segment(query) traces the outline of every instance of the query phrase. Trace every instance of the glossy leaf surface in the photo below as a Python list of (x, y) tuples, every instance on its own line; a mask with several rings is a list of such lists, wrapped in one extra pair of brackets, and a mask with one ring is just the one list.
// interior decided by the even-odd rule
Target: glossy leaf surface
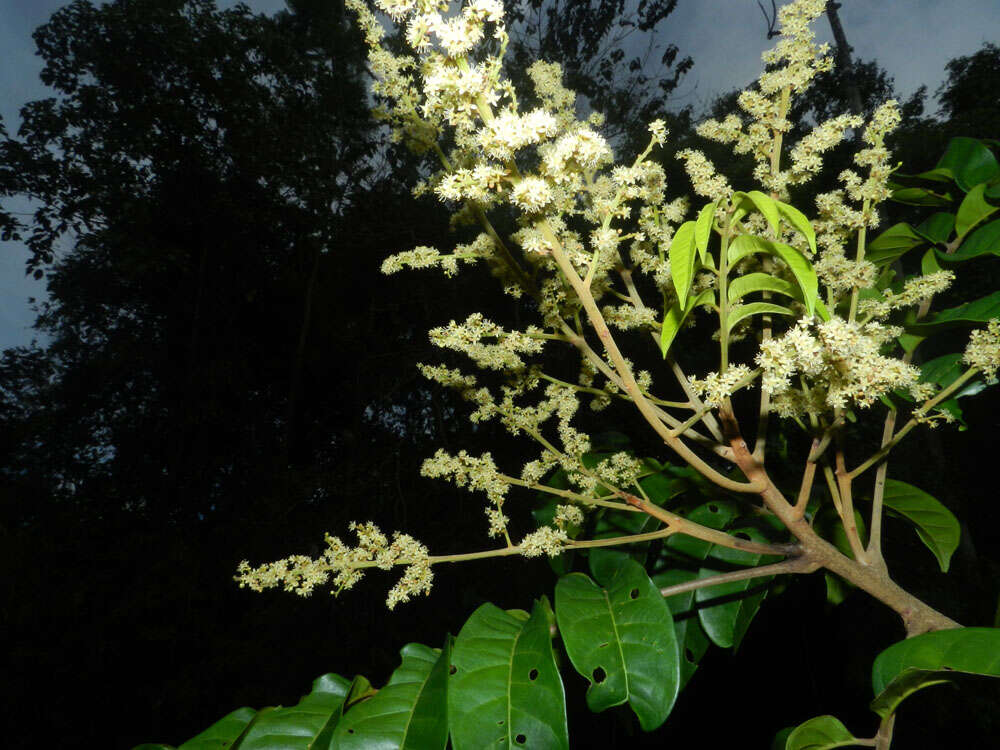
[(914, 525), (920, 539), (936, 557), (943, 573), (948, 571), (951, 557), (958, 546), (961, 532), (959, 522), (947, 508), (932, 496), (913, 486), (897, 480), (887, 479), (884, 492), (884, 502), (885, 506)]
[(231, 712), (204, 731), (182, 744), (177, 750), (208, 750), (212, 748), (223, 749), (231, 747), (241, 736), (258, 712), (254, 708), (244, 707)]
[(810, 719), (792, 730), (785, 741), (784, 750), (828, 750), (834, 748), (856, 746), (855, 738), (837, 718), (828, 714)]
[(556, 587), (556, 617), (566, 650), (576, 670), (591, 683), (587, 693), (588, 706), (595, 712), (628, 702), (636, 714), (643, 729), (649, 731), (661, 725), (669, 714), (678, 693), (680, 680), (677, 643), (670, 611), (658, 589), (638, 563), (628, 559), (602, 587), (580, 572), (561, 578)]
[(448, 713), (452, 744), (455, 750), (489, 748), (565, 748), (569, 746), (564, 693), (552, 650), (547, 602), (538, 600), (529, 618), (523, 613), (503, 611), (489, 602), (480, 606), (466, 622), (455, 641), (451, 660), (453, 668), (448, 687)]
[(955, 232), (961, 238), (972, 228), (980, 222), (998, 210), (996, 206), (987, 203), (984, 198), (985, 184), (980, 184), (971, 189), (960, 205), (956, 215)]
[(401, 650), (402, 663), (393, 673), (388, 683), (372, 697), (359, 703), (346, 712), (336, 728), (331, 748), (337, 750), (430, 750), (446, 747), (448, 735), (447, 708), (447, 686), (450, 663), (450, 645), (439, 651), (420, 644), (410, 643)]

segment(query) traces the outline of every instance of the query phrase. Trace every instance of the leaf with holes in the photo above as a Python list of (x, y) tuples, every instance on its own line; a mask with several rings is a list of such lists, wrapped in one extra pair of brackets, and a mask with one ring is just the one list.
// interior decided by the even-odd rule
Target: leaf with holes
[(965, 674), (1000, 677), (1000, 628), (959, 628), (928, 633), (897, 643), (882, 652), (874, 661), (872, 673), (873, 689), (877, 696), (871, 708), (883, 718), (893, 713), (905, 698), (924, 688), (950, 681), (954, 677)]
[(957, 519), (946, 507), (933, 497), (912, 485), (896, 480), (888, 479), (885, 484), (884, 503), (887, 508), (913, 524), (921, 540), (932, 552), (938, 560), (942, 572), (947, 572), (950, 564), (950, 559), (959, 544), (961, 530)]
[(812, 718), (791, 730), (787, 737), (783, 746), (784, 750), (829, 750), (842, 747), (857, 746), (857, 740), (836, 717), (829, 715)]
[(247, 707), (243, 707), (230, 713), (199, 734), (182, 744), (177, 750), (202, 750), (230, 748), (243, 734), (247, 727), (257, 714), (257, 710)]
[(552, 651), (548, 604), (544, 598), (536, 602), (530, 617), (523, 613), (505, 612), (489, 602), (480, 606), (464, 624), (454, 644), (451, 661), (453, 670), (448, 685), (448, 713), (452, 744), (455, 750), (489, 748), (569, 748), (564, 690)]
[(678, 647), (670, 611), (658, 589), (638, 563), (628, 559), (601, 587), (584, 574), (574, 573), (560, 579), (556, 588), (556, 618), (566, 650), (575, 669), (591, 682), (586, 696), (588, 705), (595, 713), (628, 702), (636, 714), (643, 729), (649, 731), (661, 725), (670, 713), (679, 689)]
[(671, 275), (679, 303), (680, 309), (687, 309), (688, 294), (693, 280), (697, 251), (695, 244), (695, 222), (689, 221), (684, 223), (678, 228), (673, 237), (669, 249), (669, 258), (671, 270)]
[(420, 750), (446, 747), (448, 735), (447, 708), (447, 686), (451, 652), (449, 642), (443, 650), (432, 649), (421, 644), (410, 643), (401, 650), (402, 663), (393, 673), (385, 687), (372, 697), (356, 705), (346, 712), (336, 729), (332, 746), (338, 750)]
[(980, 184), (971, 189), (960, 205), (956, 215), (955, 232), (961, 238), (980, 222), (997, 211), (997, 207), (985, 202), (984, 195), (986, 185)]
[[(699, 606), (699, 619), (709, 638), (720, 647), (737, 649), (766, 595), (771, 576), (730, 582), (699, 589), (695, 592), (695, 599)], [(699, 572), (700, 577), (706, 578), (736, 567), (752, 567), (767, 563), (774, 562), (776, 558), (714, 545), (706, 560), (717, 563), (711, 567), (703, 567)], [(770, 541), (757, 528), (745, 528), (730, 533), (737, 533), (753, 541), (764, 542)]]

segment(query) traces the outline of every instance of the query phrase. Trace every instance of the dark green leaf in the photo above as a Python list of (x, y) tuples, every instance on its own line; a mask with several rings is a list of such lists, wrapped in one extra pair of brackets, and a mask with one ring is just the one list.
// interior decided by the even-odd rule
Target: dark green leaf
[(827, 750), (840, 747), (856, 746), (856, 739), (836, 717), (826, 715), (813, 718), (800, 725), (790, 732), (785, 743), (785, 750)]
[(253, 708), (245, 707), (233, 711), (199, 734), (181, 745), (177, 750), (208, 750), (229, 748), (240, 738), (257, 713)]
[(595, 712), (628, 702), (636, 714), (643, 729), (649, 731), (661, 725), (670, 713), (679, 689), (678, 648), (670, 611), (659, 591), (639, 564), (629, 559), (600, 587), (584, 574), (574, 573), (559, 580), (556, 590), (556, 617), (566, 650), (576, 670), (591, 683), (587, 693), (588, 706)]
[(945, 206), (950, 204), (952, 199), (949, 193), (940, 194), (924, 188), (910, 187), (902, 187), (896, 186), (892, 193), (892, 199), (898, 202), (911, 205), (926, 206)]
[(958, 209), (955, 226), (955, 231), (958, 237), (963, 237), (969, 230), (998, 209), (985, 201), (983, 196), (986, 185), (981, 184), (975, 186), (966, 196)]
[(877, 265), (888, 265), (915, 247), (925, 244), (926, 240), (907, 223), (899, 223), (888, 228), (867, 245), (866, 259)]
[(927, 322), (911, 324), (906, 326), (908, 332), (925, 336), (951, 327), (971, 325), (988, 322), (991, 318), (1000, 317), (1000, 292), (995, 292), (989, 296), (940, 312)]
[(876, 698), (871, 706), (883, 718), (894, 712), (901, 701), (918, 690), (947, 681), (955, 672), (1000, 677), (1000, 628), (959, 628), (928, 633), (895, 644), (879, 654), (873, 665), (872, 682)]
[(448, 714), (452, 743), (455, 750), (489, 748), (565, 748), (569, 747), (564, 692), (552, 650), (547, 605), (543, 599), (536, 602), (530, 618), (506, 612), (489, 603), (481, 605), (464, 625), (455, 642), (452, 654), (453, 671), (448, 686)]
[(951, 262), (965, 261), (989, 254), (1000, 255), (1000, 220), (995, 220), (978, 228), (967, 237), (953, 254), (949, 255), (939, 251), (940, 257), (944, 260)]
[(687, 300), (694, 274), (695, 263), (697, 258), (697, 250), (695, 244), (695, 222), (689, 221), (684, 223), (678, 228), (673, 237), (669, 249), (669, 258), (672, 278), (680, 309), (687, 309)]
[(420, 644), (410, 643), (401, 650), (402, 662), (392, 675), (388, 683), (375, 695), (351, 708), (337, 725), (332, 747), (338, 750), (416, 750), (444, 748), (448, 737), (447, 706), (447, 686), (450, 663), (450, 644), (443, 650), (436, 650)]
[[(679, 649), (680, 683), (678, 688), (683, 689), (697, 669), (699, 661), (704, 655), (711, 643), (700, 623), (693, 607), (694, 601), (694, 591), (689, 591), (664, 598), (670, 610), (674, 621), (675, 634)], [(674, 567), (669, 567), (651, 577), (655, 585), (660, 589), (694, 580), (699, 576), (697, 571)], [(677, 560), (666, 553), (663, 557), (663, 563), (668, 566), (676, 564)]]
[(312, 691), (295, 706), (286, 708), (278, 707), (258, 719), (249, 729), (239, 745), (240, 750), (269, 750), (275, 747), (291, 750), (309, 750), (319, 747), (318, 740), (324, 734), (329, 737), (341, 715), (341, 710), (350, 685), (346, 679), (334, 674), (327, 674), (314, 680)]
[[(654, 530), (660, 524), (655, 518), (643, 513), (613, 510), (603, 510), (596, 523), (591, 538), (597, 540), (636, 534)], [(644, 564), (649, 544), (630, 544), (623, 548), (595, 548), (587, 551), (589, 569), (592, 575), (599, 580), (609, 577), (629, 558)]]
[(921, 541), (935, 554), (943, 573), (948, 571), (951, 556), (957, 548), (960, 538), (960, 525), (952, 513), (936, 499), (919, 489), (903, 482), (887, 478), (884, 493), (884, 505), (913, 524)]
[(916, 227), (915, 231), (923, 237), (935, 243), (942, 244), (946, 243), (954, 230), (955, 224), (955, 214), (944, 212), (936, 212)]
[(1000, 173), (1000, 167), (990, 149), (974, 138), (956, 137), (949, 142), (945, 152), (939, 161), (935, 171), (942, 169), (950, 170), (959, 186), (965, 191), (969, 191), (977, 184), (990, 181)]
[[(700, 606), (698, 613), (702, 627), (713, 642), (723, 648), (737, 649), (766, 595), (766, 587), (771, 577), (762, 577), (731, 582), (700, 589), (695, 592), (695, 599)], [(737, 566), (752, 567), (775, 560), (758, 554), (713, 545), (707, 560), (717, 564), (712, 567), (703, 567), (699, 572), (700, 577), (705, 578)], [(733, 532), (757, 542), (767, 542), (767, 538), (757, 528), (745, 528)]]

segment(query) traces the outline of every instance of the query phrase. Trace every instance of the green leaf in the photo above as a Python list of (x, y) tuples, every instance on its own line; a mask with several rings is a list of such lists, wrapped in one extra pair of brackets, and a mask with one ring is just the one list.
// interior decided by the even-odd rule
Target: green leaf
[(775, 201), (779, 211), (784, 218), (789, 223), (805, 237), (809, 245), (811, 251), (814, 255), (817, 251), (815, 232), (810, 222), (806, 216), (795, 207), (780, 201)]
[(586, 695), (588, 705), (595, 713), (628, 702), (645, 731), (651, 731), (661, 725), (670, 713), (679, 689), (678, 648), (670, 611), (659, 591), (639, 564), (629, 560), (601, 587), (584, 574), (574, 573), (559, 580), (556, 589), (556, 617), (566, 650), (575, 669), (591, 683)]
[(182, 744), (177, 750), (204, 750), (229, 748), (240, 738), (257, 713), (253, 708), (243, 707), (230, 713), (199, 734)]
[(890, 264), (912, 249), (927, 242), (922, 236), (907, 223), (898, 223), (888, 228), (868, 244), (865, 257), (874, 264), (880, 266)]
[(334, 674), (328, 674), (315, 679), (311, 692), (300, 700), (296, 706), (284, 708), (277, 707), (261, 717), (251, 726), (238, 746), (240, 750), (270, 750), (277, 747), (289, 750), (309, 750), (320, 747), (317, 741), (322, 734), (329, 736), (341, 715), (341, 708), (348, 693), (349, 684), (346, 679)]
[(729, 247), (728, 256), (729, 263), (733, 264), (746, 255), (753, 253), (766, 253), (778, 257), (788, 265), (802, 292), (802, 298), (809, 316), (813, 315), (818, 294), (818, 279), (810, 261), (801, 253), (788, 245), (763, 239), (755, 236), (743, 234), (736, 237)]
[(785, 750), (827, 750), (833, 748), (852, 746), (857, 746), (856, 739), (836, 717), (829, 715), (824, 715), (810, 719), (792, 730), (786, 739)]
[(453, 669), (448, 686), (448, 713), (452, 744), (455, 750), (471, 748), (569, 748), (564, 692), (552, 650), (547, 602), (542, 598), (536, 602), (529, 618), (505, 612), (489, 602), (480, 606), (467, 621), (455, 641), (451, 660)]
[(940, 502), (922, 490), (900, 481), (887, 479), (884, 492), (884, 505), (913, 524), (921, 540), (932, 552), (938, 560), (942, 572), (948, 572), (951, 556), (957, 548), (960, 538), (960, 526), (954, 515)]
[(835, 574), (825, 572), (824, 576), (826, 588), (826, 601), (833, 606), (837, 606), (845, 600), (853, 586)]
[(995, 317), (1000, 317), (1000, 292), (995, 292), (990, 295), (968, 303), (952, 308), (940, 312), (927, 322), (911, 324), (906, 326), (908, 332), (926, 336), (947, 328), (984, 323)]
[(337, 750), (430, 750), (445, 747), (448, 738), (447, 701), (448, 672), (451, 661), (450, 642), (442, 651), (419, 644), (410, 643), (401, 650), (402, 662), (392, 675), (388, 683), (375, 695), (351, 708), (337, 726), (332, 745)]
[(754, 302), (743, 305), (736, 305), (730, 310), (727, 322), (730, 330), (734, 328), (738, 322), (745, 318), (753, 315), (769, 313), (771, 314), (794, 315), (793, 311), (788, 308), (770, 303), (758, 302)]
[[(596, 540), (637, 534), (654, 530), (660, 523), (648, 514), (613, 510), (604, 510), (596, 522), (591, 538)], [(629, 545), (623, 549), (607, 548), (595, 548), (587, 551), (588, 565), (592, 575), (600, 580), (611, 575), (628, 559), (634, 559), (640, 564), (644, 564), (650, 543)]]
[(753, 203), (757, 209), (765, 218), (773, 232), (777, 235), (779, 229), (780, 219), (779, 209), (774, 200), (770, 196), (760, 191), (754, 190), (748, 192), (747, 196)]
[(942, 244), (946, 243), (954, 230), (955, 226), (955, 214), (944, 212), (936, 212), (929, 217), (916, 227), (915, 231), (923, 237), (935, 243)]
[(682, 310), (677, 302), (666, 310), (662, 326), (660, 343), (662, 356), (665, 358), (682, 324), (689, 314), (697, 307), (701, 305), (714, 303), (715, 298), (713, 289), (706, 289), (696, 297), (688, 301), (687, 307)]
[(940, 194), (924, 188), (912, 187), (904, 187), (896, 186), (893, 190), (891, 197), (894, 201), (910, 205), (925, 206), (945, 206), (950, 204), (952, 200), (949, 193)]
[(695, 242), (702, 264), (706, 259), (707, 249), (710, 240), (714, 216), (716, 210), (717, 204), (714, 202), (703, 207), (697, 219), (695, 229)]
[(920, 689), (945, 682), (958, 673), (1000, 677), (1000, 628), (958, 628), (923, 634), (895, 644), (879, 654), (873, 665), (872, 682), (876, 697), (871, 708), (884, 718), (895, 712), (902, 700)]
[(960, 262), (976, 258), (987, 254), (1000, 255), (1000, 220), (995, 220), (980, 227), (964, 240), (956, 251), (949, 255), (938, 250), (941, 259), (950, 262)]
[[(683, 689), (697, 669), (699, 662), (711, 644), (698, 619), (694, 606), (694, 590), (670, 596), (664, 599), (670, 610), (674, 623), (675, 635), (679, 649), (680, 682), (679, 689)], [(654, 583), (659, 589), (698, 579), (698, 571), (670, 567), (651, 576)], [(675, 564), (676, 560), (665, 554), (663, 558), (667, 565)]]
[[(771, 576), (730, 582), (699, 589), (695, 593), (695, 599), (700, 606), (698, 613), (701, 624), (710, 639), (719, 647), (737, 649), (766, 595), (766, 588)], [(773, 562), (775, 558), (714, 545), (707, 559), (723, 565), (712, 568), (704, 567), (699, 572), (699, 576), (704, 578), (719, 573), (718, 567), (731, 570), (733, 566), (754, 567), (764, 563)], [(753, 541), (766, 542), (767, 538), (755, 527), (735, 530)]]
[(730, 302), (734, 302), (742, 297), (755, 292), (764, 291), (778, 293), (801, 301), (802, 295), (797, 286), (786, 280), (764, 273), (756, 272), (737, 277), (731, 281), (728, 288), (728, 297)]
[(689, 221), (682, 224), (677, 230), (672, 239), (669, 249), (669, 258), (673, 283), (676, 291), (680, 308), (686, 309), (688, 296), (693, 278), (697, 253), (695, 245), (695, 222)]
[(990, 181), (1000, 173), (1000, 168), (994, 155), (986, 146), (977, 139), (964, 137), (952, 138), (937, 165), (935, 172), (945, 169), (949, 170), (962, 190), (969, 191), (973, 186)]
[(986, 202), (983, 196), (985, 188), (985, 184), (980, 184), (971, 189), (959, 207), (956, 218), (955, 231), (958, 237), (962, 237), (973, 227), (981, 221), (999, 209)]
[(937, 251), (933, 248), (929, 248), (924, 254), (921, 259), (921, 274), (928, 275), (943, 270), (937, 260)]
[(145, 743), (133, 747), (132, 750), (174, 750), (176, 749), (172, 746), (160, 743)]

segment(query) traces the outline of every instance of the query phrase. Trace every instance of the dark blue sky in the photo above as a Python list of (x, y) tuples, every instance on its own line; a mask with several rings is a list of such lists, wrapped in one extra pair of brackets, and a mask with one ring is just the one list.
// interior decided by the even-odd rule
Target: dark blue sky
[[(972, 53), (986, 41), (1000, 42), (1000, 7), (995, 0), (842, 0), (841, 17), (849, 41), (861, 59), (876, 59), (895, 78), (898, 92), (903, 98), (925, 83), (933, 91), (943, 79), (945, 62), (954, 57)], [(682, 55), (691, 55), (696, 63), (677, 92), (679, 104), (694, 104), (697, 111), (717, 94), (741, 86), (756, 78), (760, 65), (759, 54), (772, 44), (766, 40), (764, 20), (754, 0), (681, 0), (670, 18), (664, 41), (677, 44)], [(0, 67), (0, 112), (10, 132), (18, 127), (18, 110), (24, 102), (48, 95), (38, 79), (40, 65), (30, 33), (66, 2), (62, 0), (0, 0), (0, 49), (5, 50)], [(33, 317), (27, 298), (44, 295), (44, 286), (24, 276), (25, 248), (13, 243), (0, 243), (0, 349), (30, 342)], [(271, 13), (284, 7), (284, 0), (244, 0), (256, 11)], [(817, 30), (823, 40), (830, 41), (829, 27), (822, 18)], [(11, 205), (11, 210), (28, 211), (29, 205)], [(227, 8), (236, 2), (224, 1), (219, 4)]]

